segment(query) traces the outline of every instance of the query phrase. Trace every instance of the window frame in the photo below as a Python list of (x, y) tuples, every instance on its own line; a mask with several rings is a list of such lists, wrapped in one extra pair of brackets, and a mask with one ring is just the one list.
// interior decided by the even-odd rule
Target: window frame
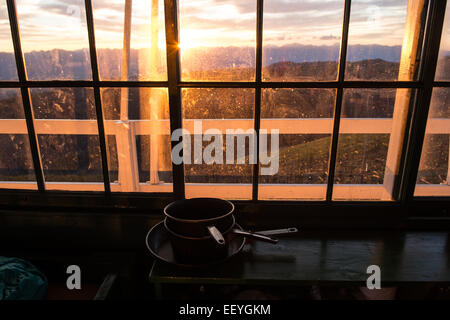
[[(30, 208), (35, 207), (84, 209), (88, 211), (115, 212), (158, 210), (174, 199), (185, 198), (184, 166), (172, 164), (173, 180), (173, 193), (126, 193), (112, 192), (109, 177), (103, 112), (100, 89), (109, 87), (122, 88), (148, 87), (167, 88), (169, 93), (170, 123), (171, 132), (182, 127), (181, 92), (182, 88), (255, 88), (254, 129), (259, 134), (261, 118), (261, 88), (331, 88), (337, 91), (334, 109), (333, 127), (326, 197), (325, 201), (276, 201), (258, 200), (258, 161), (253, 166), (252, 201), (235, 201), (243, 211), (248, 213), (249, 223), (261, 218), (271, 221), (283, 211), (284, 222), (300, 218), (349, 218), (353, 221), (372, 217), (373, 210), (363, 211), (363, 207), (377, 209), (388, 208), (387, 212), (381, 212), (375, 219), (385, 225), (413, 217), (449, 217), (450, 197), (414, 197), (414, 193), (433, 87), (450, 87), (450, 82), (434, 80), (447, 1), (426, 0), (427, 15), (424, 19), (421, 55), (417, 80), (409, 81), (348, 81), (344, 79), (351, 7), (351, 0), (345, 0), (341, 44), (338, 66), (338, 77), (336, 81), (286, 82), (262, 82), (263, 0), (257, 0), (256, 51), (255, 80), (247, 82), (181, 81), (177, 0), (164, 0), (168, 81), (100, 81), (95, 37), (92, 0), (85, 0), (86, 13), (92, 73), (92, 81), (28, 81), (21, 43), (16, 4), (15, 0), (7, 0), (7, 4), (18, 76), (18, 81), (0, 81), (0, 88), (20, 88), (22, 96), (25, 117), (38, 190), (33, 191), (4, 189), (0, 190), (0, 203), (7, 208)], [(408, 113), (399, 172), (394, 185), (394, 201), (332, 201), (343, 93), (345, 88), (411, 88), (417, 91)], [(31, 102), (30, 88), (79, 87), (93, 88), (104, 181), (104, 192), (46, 191)], [(430, 214), (427, 209), (431, 202), (437, 207), (436, 212)], [(252, 212), (267, 213), (254, 218)], [(328, 224), (324, 219), (319, 224)], [(177, 144), (172, 140), (172, 148)]]

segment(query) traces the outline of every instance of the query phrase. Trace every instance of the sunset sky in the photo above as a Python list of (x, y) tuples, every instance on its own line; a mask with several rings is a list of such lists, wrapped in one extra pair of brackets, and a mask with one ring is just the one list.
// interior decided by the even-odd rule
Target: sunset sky
[[(179, 0), (181, 44), (182, 49), (201, 46), (255, 46), (256, 1), (246, 0)], [(339, 43), (342, 29), (343, 0), (308, 1), (290, 0), (265, 0), (264, 31), (264, 44), (276, 46), (292, 44), (319, 45), (330, 45)], [(83, 0), (17, 0), (24, 52), (57, 48), (70, 50), (88, 47), (84, 5)], [(353, 0), (349, 44), (364, 44), (401, 45), (402, 41), (407, 4), (407, 0)], [(94, 15), (96, 27), (97, 46), (101, 48), (118, 48), (122, 47), (124, 0), (93, 0), (95, 10)], [(133, 0), (133, 18), (132, 48), (141, 48), (149, 45), (150, 0)], [(5, 1), (3, 0), (0, 6), (0, 21), (1, 51), (12, 51)], [(163, 23), (163, 1), (160, 0), (160, 31), (159, 42), (162, 47), (165, 43)]]

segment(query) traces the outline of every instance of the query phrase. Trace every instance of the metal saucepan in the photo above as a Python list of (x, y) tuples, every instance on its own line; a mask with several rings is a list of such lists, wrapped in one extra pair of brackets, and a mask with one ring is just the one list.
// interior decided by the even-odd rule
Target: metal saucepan
[(233, 215), (234, 210), (234, 206), (230, 201), (213, 198), (195, 198), (189, 199), (179, 200), (171, 203), (164, 208), (164, 213), (166, 216), (166, 227), (177, 234), (188, 237), (200, 238), (210, 236), (214, 237), (217, 243), (224, 244), (223, 234), (231, 229), (235, 222)]
[(268, 231), (271, 234), (267, 234), (243, 231), (235, 228), (229, 229), (236, 223), (233, 215), (234, 209), (234, 205), (230, 201), (214, 198), (195, 198), (191, 199), (186, 199), (173, 202), (164, 208), (164, 212), (166, 216), (165, 223), (165, 227), (176, 234), (190, 238), (204, 238), (212, 236), (219, 245), (225, 245), (224, 232), (230, 232), (251, 238), (272, 243), (277, 243), (277, 239), (270, 237), (271, 235), (297, 232), (296, 228), (274, 230)]
[(166, 216), (165, 223), (165, 227), (170, 231), (178, 235), (190, 238), (205, 238), (211, 236), (220, 246), (225, 244), (224, 232), (230, 232), (242, 235), (251, 238), (276, 244), (278, 240), (266, 235), (252, 233), (236, 229), (229, 229), (235, 224), (235, 220), (233, 216), (234, 206), (230, 201), (213, 198), (195, 198), (176, 201), (165, 207), (164, 212)]

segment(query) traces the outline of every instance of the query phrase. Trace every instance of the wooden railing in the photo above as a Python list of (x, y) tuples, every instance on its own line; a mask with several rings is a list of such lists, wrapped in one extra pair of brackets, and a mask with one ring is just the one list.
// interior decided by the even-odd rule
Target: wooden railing
[[(129, 173), (130, 168), (137, 168), (136, 148), (128, 143), (129, 139), (120, 139), (130, 135), (134, 138), (139, 135), (148, 135), (152, 141), (162, 134), (170, 135), (169, 120), (105, 120), (105, 133), (116, 136), (116, 143), (118, 158), (118, 181), (112, 181), (111, 188), (113, 192), (172, 192), (172, 185), (165, 183), (139, 183), (139, 177)], [(259, 199), (312, 199), (319, 200), (325, 198), (326, 184), (259, 184)], [(333, 120), (328, 118), (318, 119), (261, 119), (261, 129), (278, 129), (280, 134), (331, 134), (333, 127)], [(89, 135), (97, 135), (97, 120), (42, 120), (35, 120), (36, 134)], [(210, 195), (231, 199), (251, 199), (252, 188), (251, 184), (208, 184), (186, 183), (186, 196), (190, 197)], [(340, 134), (391, 134), (392, 119), (386, 118), (346, 118), (341, 120)], [(387, 199), (391, 196), (383, 184), (376, 185), (360, 184), (337, 184), (334, 189), (333, 199), (357, 199), (374, 200)], [(202, 132), (212, 128), (218, 129), (225, 133), (226, 129), (241, 129), (245, 130), (253, 128), (253, 119), (212, 119), (202, 121)], [(103, 191), (103, 182), (93, 183), (46, 182), (46, 190), (95, 191)], [(27, 134), (27, 128), (24, 119), (0, 120), (0, 134)], [(425, 195), (442, 196), (450, 194), (450, 184), (437, 185), (416, 185), (416, 195)], [(427, 134), (450, 134), (450, 119), (430, 119), (428, 123)], [(25, 189), (37, 189), (35, 182), (0, 182), (0, 188)], [(194, 133), (193, 126), (194, 120), (188, 118), (183, 124), (187, 130)], [(157, 172), (158, 164), (151, 160), (149, 172)], [(450, 181), (450, 175), (446, 180)]]

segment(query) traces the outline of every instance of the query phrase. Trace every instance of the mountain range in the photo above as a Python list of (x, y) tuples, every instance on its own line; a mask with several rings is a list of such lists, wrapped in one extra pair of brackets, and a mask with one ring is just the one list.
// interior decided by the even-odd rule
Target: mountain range
[[(55, 49), (48, 51), (34, 51), (25, 53), (25, 57), (29, 79), (36, 80), (67, 79), (88, 80), (92, 78), (89, 60), (89, 49), (70, 51)], [(232, 47), (212, 48), (200, 47), (185, 50), (182, 54), (182, 70), (189, 72), (235, 68), (254, 68), (255, 54), (255, 49), (251, 47)], [(277, 47), (273, 46), (264, 47), (263, 56), (263, 66), (267, 66), (281, 62), (301, 63), (306, 62), (336, 62), (339, 57), (339, 44), (327, 46), (291, 45)], [(351, 62), (374, 59), (378, 59), (390, 62), (399, 62), (401, 51), (401, 46), (361, 45), (353, 45), (348, 48), (347, 61)], [(120, 79), (121, 49), (98, 49), (99, 65), (104, 80)], [(13, 53), (0, 52), (0, 80), (9, 80), (17, 78)], [(129, 80), (139, 80), (140, 76), (138, 71), (139, 65), (138, 57), (145, 53), (143, 49), (132, 49), (131, 54)], [(165, 70), (165, 55), (161, 51), (158, 68), (161, 72)]]

